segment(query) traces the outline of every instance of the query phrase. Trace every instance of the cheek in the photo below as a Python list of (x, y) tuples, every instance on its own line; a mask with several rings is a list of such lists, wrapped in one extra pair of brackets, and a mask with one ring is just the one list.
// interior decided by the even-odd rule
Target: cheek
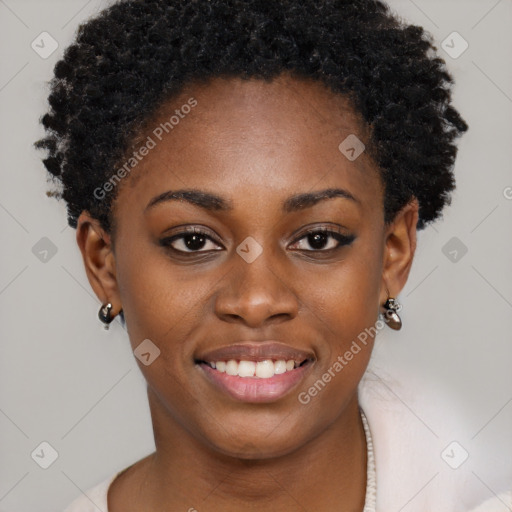
[(118, 278), (121, 300), (125, 314), (132, 344), (141, 339), (149, 338), (163, 346), (166, 340), (175, 338), (179, 339), (180, 330), (186, 325), (196, 320), (198, 304), (202, 295), (207, 293), (208, 287), (204, 282), (191, 282), (183, 277), (190, 273), (190, 269), (182, 273), (173, 270), (163, 251), (154, 248), (130, 247), (123, 252), (117, 267)]
[(314, 280), (308, 280), (301, 295), (307, 298), (307, 304), (325, 324), (325, 330), (329, 338), (334, 339), (334, 346), (341, 351), (348, 341), (354, 339), (367, 328), (374, 325), (378, 318), (379, 308), (379, 297), (381, 281), (381, 267), (380, 262), (375, 256), (376, 252), (359, 250), (352, 253), (336, 268), (332, 268), (322, 273), (315, 272)]
[[(338, 268), (323, 274), (317, 273), (314, 286), (310, 284), (308, 292), (308, 309), (315, 313), (311, 320), (318, 326), (317, 330), (323, 342), (317, 345), (318, 355), (318, 367), (307, 383), (307, 387), (300, 390), (299, 401), (306, 407), (312, 407), (317, 417), (329, 422), (354, 394), (370, 360), (378, 320), (379, 306), (379, 294), (382, 275), (378, 247), (369, 247), (365, 250), (360, 248), (351, 252)], [(325, 406), (330, 403), (332, 407)]]
[(309, 413), (308, 418), (312, 418), (311, 429), (317, 423), (323, 424), (332, 422), (352, 398), (370, 360), (378, 317), (378, 306), (380, 283), (379, 265), (375, 258), (353, 257), (342, 268), (319, 281), (309, 293), (308, 302), (311, 308), (315, 310), (318, 331), (323, 338), (323, 343), (318, 345), (318, 366), (304, 387), (298, 391), (298, 400)]
[[(150, 389), (166, 404), (174, 404), (172, 413), (176, 414), (186, 404), (193, 404), (198, 400), (191, 395), (185, 384), (190, 377), (188, 373), (191, 369), (182, 364), (188, 349), (186, 341), (191, 326), (199, 324), (199, 296), (207, 292), (205, 284), (184, 282), (178, 273), (172, 272), (169, 261), (157, 251), (134, 248), (123, 253), (125, 255), (118, 266), (118, 279), (121, 297), (130, 343), (140, 369)], [(138, 358), (137, 354), (151, 354), (144, 363), (144, 357)]]

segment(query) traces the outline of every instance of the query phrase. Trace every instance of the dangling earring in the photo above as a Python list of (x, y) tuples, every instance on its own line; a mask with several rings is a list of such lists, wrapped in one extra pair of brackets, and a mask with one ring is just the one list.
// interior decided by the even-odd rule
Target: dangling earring
[(105, 324), (103, 329), (108, 330), (109, 328), (109, 324), (113, 321), (113, 317), (111, 315), (112, 304), (110, 303), (106, 303), (108, 304), (103, 304), (99, 311), (98, 316), (101, 321)]
[(402, 322), (400, 317), (397, 312), (402, 309), (402, 305), (398, 303), (396, 299), (389, 296), (389, 290), (388, 293), (388, 298), (383, 306), (385, 310), (384, 317), (385, 321), (389, 327), (395, 330), (400, 330), (402, 326)]

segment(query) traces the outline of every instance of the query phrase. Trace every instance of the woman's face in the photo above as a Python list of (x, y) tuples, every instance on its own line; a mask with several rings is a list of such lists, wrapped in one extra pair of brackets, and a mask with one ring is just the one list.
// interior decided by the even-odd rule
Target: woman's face
[[(314, 438), (339, 419), (347, 406), (355, 400), (356, 388), (366, 368), (372, 348), (372, 335), (359, 336), (375, 325), (387, 288), (395, 296), (405, 282), (414, 248), (415, 214), (394, 230), (384, 225), (383, 187), (374, 163), (365, 152), (354, 158), (368, 140), (365, 128), (343, 98), (318, 83), (294, 80), (283, 75), (270, 83), (258, 80), (216, 79), (207, 84), (195, 85), (165, 105), (140, 141), (137, 164), (121, 182), (114, 212), (116, 227), (113, 253), (107, 244), (97, 259), (97, 279), (91, 281), (100, 300), (113, 302), (115, 314), (123, 309), (132, 348), (142, 359), (137, 361), (147, 381), (152, 412), (163, 429), (177, 429), (219, 452), (244, 457), (269, 457), (289, 453)], [(82, 238), (87, 214), (82, 214), (77, 236)], [(178, 201), (162, 194), (187, 190)], [(257, 371), (261, 378), (228, 374)], [(284, 367), (282, 361), (296, 360), (299, 368)], [(99, 230), (97, 223), (87, 236), (94, 237)], [(309, 230), (334, 232), (307, 235)], [(245, 361), (240, 366), (228, 360)]]

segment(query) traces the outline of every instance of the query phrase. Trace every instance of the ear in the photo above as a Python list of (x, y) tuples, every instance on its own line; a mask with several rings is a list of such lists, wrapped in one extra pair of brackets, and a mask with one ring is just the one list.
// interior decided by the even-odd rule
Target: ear
[(385, 243), (383, 255), (383, 263), (382, 284), (380, 292), (380, 303), (382, 306), (388, 297), (387, 292), (388, 290), (391, 297), (396, 297), (406, 284), (412, 264), (416, 248), (417, 238), (416, 239), (419, 206), (418, 199), (414, 198), (398, 212), (393, 221), (386, 230), (385, 237)]
[(76, 240), (82, 254), (84, 264), (86, 273), (91, 286), (102, 304), (109, 302), (112, 303), (112, 315), (115, 316), (121, 309), (121, 304), (116, 275), (115, 258), (110, 236), (101, 226), (98, 220), (93, 218), (87, 211), (83, 211), (80, 215), (77, 222)]

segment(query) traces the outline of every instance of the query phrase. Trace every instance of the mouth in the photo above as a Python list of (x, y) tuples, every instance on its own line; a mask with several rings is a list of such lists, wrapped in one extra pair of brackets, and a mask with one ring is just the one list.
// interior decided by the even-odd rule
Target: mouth
[(265, 359), (258, 361), (246, 359), (238, 360), (231, 359), (227, 361), (219, 361), (211, 362), (198, 360), (197, 363), (207, 365), (212, 369), (231, 376), (238, 376), (244, 378), (267, 379), (292, 371), (308, 363), (311, 359), (304, 359), (303, 361), (278, 359)]
[(276, 342), (260, 342), (256, 343), (242, 343), (215, 350), (195, 358), (194, 362), (209, 382), (222, 392), (237, 400), (248, 402), (271, 402), (279, 399), (291, 392), (305, 377), (315, 360), (314, 354), (301, 351)]

